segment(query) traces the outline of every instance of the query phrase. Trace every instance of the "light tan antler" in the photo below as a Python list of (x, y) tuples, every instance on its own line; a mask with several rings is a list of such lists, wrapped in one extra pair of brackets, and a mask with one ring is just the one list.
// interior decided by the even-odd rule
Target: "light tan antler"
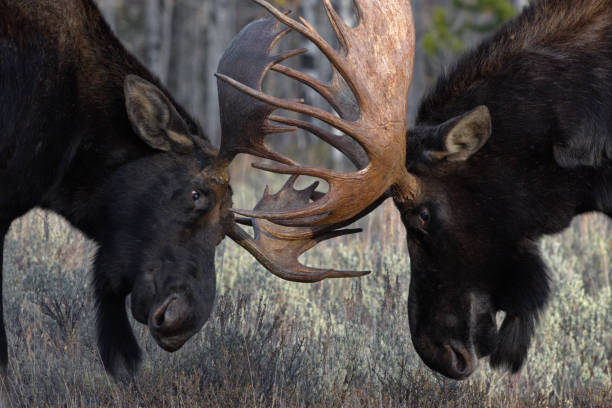
[[(255, 85), (219, 71), (218, 78), (269, 107), (265, 122), (268, 126), (271, 121), (305, 129), (331, 143), (335, 143), (355, 164), (362, 165), (364, 161), (345, 141), (316, 126), (301, 121), (269, 115), (275, 107), (300, 113), (321, 120), (358, 142), (366, 153), (369, 161), (366, 167), (352, 173), (346, 173), (297, 165), (284, 158), (280, 158), (281, 165), (255, 165), (257, 168), (283, 174), (306, 175), (324, 179), (329, 185), (329, 192), (321, 198), (300, 208), (271, 211), (235, 211), (245, 216), (270, 219), (305, 226), (328, 226), (342, 223), (357, 216), (379, 199), (390, 188), (397, 200), (408, 200), (413, 198), (418, 187), (416, 180), (405, 168), (406, 147), (405, 143), (407, 99), (411, 81), (414, 53), (414, 31), (410, 2), (406, 0), (355, 0), (360, 25), (352, 29), (344, 24), (328, 0), (324, 0), (324, 5), (340, 44), (340, 50), (333, 49), (305, 20), (296, 21), (263, 0), (253, 0), (268, 10), (275, 18), (312, 41), (330, 61), (334, 70), (333, 80), (328, 85), (307, 75), (279, 64), (280, 58), (272, 59)], [(284, 100), (262, 93), (261, 82), (269, 69), (273, 69), (308, 85), (326, 99), (336, 111), (339, 116), (297, 101)], [(292, 55), (304, 52), (298, 49)]]
[[(263, 265), (274, 274), (286, 280), (301, 282), (314, 282), (329, 278), (351, 277), (365, 275), (366, 271), (338, 271), (331, 269), (310, 268), (299, 263), (298, 257), (320, 242), (335, 237), (360, 231), (338, 229), (351, 222), (332, 226), (307, 228), (283, 226), (261, 219), (237, 219), (228, 236), (251, 253)], [(219, 80), (219, 89), (222, 129), (222, 142), (217, 161), (218, 169), (225, 169), (237, 153), (247, 153), (289, 164), (294, 162), (269, 150), (263, 142), (267, 134), (296, 130), (294, 125), (309, 126), (306, 122), (285, 120), (292, 127), (274, 125), (271, 114), (276, 108), (242, 93), (224, 82)], [(252, 87), (261, 89), (261, 83), (268, 70), (278, 62), (303, 51), (297, 51), (275, 56), (270, 55), (271, 49), (289, 30), (276, 20), (269, 18), (252, 22), (238, 34), (223, 56), (219, 65), (219, 73), (235, 78)], [(279, 193), (272, 195), (267, 191), (255, 208), (256, 211), (273, 211), (297, 209), (321, 198), (322, 194), (315, 191), (316, 184), (305, 190), (299, 191), (293, 187), (297, 176), (292, 176)], [(364, 159), (347, 140), (322, 130), (312, 129), (314, 133), (343, 152), (357, 164)], [(246, 224), (254, 229), (253, 238), (237, 224)]]
[[(327, 0), (324, 4), (340, 44), (340, 50), (334, 50), (303, 18), (298, 23), (263, 0), (253, 0), (270, 11), (274, 17), (255, 21), (243, 29), (235, 38), (221, 60), (217, 75), (218, 79), (222, 126), (222, 142), (218, 160), (219, 166), (224, 168), (237, 153), (248, 153), (283, 163), (276, 166), (258, 165), (254, 167), (292, 176), (279, 193), (272, 195), (267, 191), (253, 211), (235, 211), (250, 218), (237, 221), (254, 228), (253, 238), (236, 224), (228, 235), (251, 253), (271, 272), (284, 279), (302, 282), (315, 282), (326, 278), (360, 276), (368, 272), (310, 268), (298, 263), (298, 257), (321, 241), (357, 231), (340, 229), (372, 211), (386, 198), (385, 192), (391, 189), (395, 199), (411, 199), (416, 192), (417, 182), (405, 169), (406, 145), (405, 139), (407, 98), (410, 84), (414, 52), (414, 32), (409, 0), (354, 0), (361, 23), (355, 28), (349, 28), (341, 20)], [(358, 168), (357, 172), (346, 173), (299, 166), (291, 160), (268, 149), (264, 143), (265, 135), (292, 131), (301, 128), (317, 136), (345, 154)], [(271, 56), (272, 47), (291, 29), (298, 31), (316, 44), (331, 62), (334, 73), (330, 83), (325, 83), (279, 63), (306, 50), (302, 49)], [(339, 116), (307, 105), (300, 101), (284, 100), (265, 94), (262, 90), (263, 79), (271, 69), (308, 85), (329, 102)], [(301, 113), (323, 121), (344, 134), (337, 135), (305, 121), (271, 114), (279, 108)], [(303, 191), (294, 190), (294, 183), (299, 174), (318, 177), (328, 182), (330, 191), (326, 194), (315, 192), (316, 184)]]

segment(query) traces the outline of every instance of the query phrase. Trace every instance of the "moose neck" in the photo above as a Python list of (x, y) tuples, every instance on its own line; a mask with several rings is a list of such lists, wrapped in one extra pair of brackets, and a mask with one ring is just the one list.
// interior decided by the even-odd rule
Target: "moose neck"
[[(124, 82), (127, 75), (137, 75), (164, 89), (148, 70), (122, 46), (101, 16), (92, 0), (45, 0), (31, 4), (27, 2), (10, 4), (8, 14), (17, 16), (23, 20), (15, 41), (28, 40), (32, 32), (45, 31), (31, 40), (46, 53), (42, 61), (32, 61), (38, 63), (36, 77), (60, 78), (55, 82), (49, 82), (46, 99), (54, 100), (55, 109), (61, 117), (48, 122), (43, 138), (25, 142), (45, 147), (40, 157), (20, 159), (32, 161), (29, 165), (34, 175), (39, 174), (40, 183), (31, 185), (28, 199), (23, 201), (12, 216), (17, 216), (34, 206), (50, 209), (60, 214), (92, 238), (103, 228), (104, 220), (100, 219), (100, 210), (108, 179), (125, 164), (155, 154), (155, 150), (146, 145), (133, 131), (125, 108)], [(177, 103), (178, 109), (192, 129), (198, 127)], [(50, 115), (40, 101), (40, 115)], [(55, 171), (44, 170), (52, 167)]]
[[(82, 130), (78, 130), (72, 135), (75, 145), (72, 157), (67, 158), (69, 164), (55, 185), (51, 187), (44, 196), (40, 206), (53, 211), (61, 215), (91, 238), (96, 238), (98, 230), (102, 228), (104, 220), (100, 219), (101, 211), (108, 186), (108, 178), (125, 164), (143, 157), (151, 153), (144, 145), (140, 146), (136, 143), (129, 143), (130, 138), (136, 140), (128, 124), (96, 127), (92, 123)], [(120, 138), (124, 139), (125, 143), (117, 144), (111, 140)], [(100, 151), (105, 152), (101, 156)]]

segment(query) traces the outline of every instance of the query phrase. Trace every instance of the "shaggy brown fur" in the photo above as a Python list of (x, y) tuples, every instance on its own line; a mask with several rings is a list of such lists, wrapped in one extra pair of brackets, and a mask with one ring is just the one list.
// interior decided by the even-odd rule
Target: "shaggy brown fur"
[[(156, 341), (167, 350), (176, 350), (204, 324), (211, 310), (215, 294), (214, 249), (231, 224), (231, 192), (227, 183), (217, 183), (206, 171), (215, 159), (210, 144), (194, 120), (169, 95), (149, 71), (118, 42), (92, 0), (0, 0), (0, 245), (12, 221), (35, 206), (58, 212), (99, 245), (94, 267), (94, 291), (97, 302), (98, 343), (104, 365), (113, 374), (136, 369), (140, 355), (125, 309), (125, 297), (131, 293), (132, 314), (136, 320), (147, 325)], [(0, 371), (7, 366), (7, 349), (3, 321), (0, 319)]]

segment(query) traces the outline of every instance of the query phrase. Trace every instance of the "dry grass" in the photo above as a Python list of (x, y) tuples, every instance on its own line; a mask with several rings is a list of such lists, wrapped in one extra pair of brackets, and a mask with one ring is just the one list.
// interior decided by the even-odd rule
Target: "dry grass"
[[(458, 383), (443, 378), (424, 367), (414, 352), (409, 337), (406, 303), (409, 280), (409, 264), (402, 229), (390, 203), (362, 222), (367, 232), (356, 238), (341, 239), (308, 255), (305, 260), (313, 264), (333, 263), (336, 267), (373, 269), (374, 273), (362, 279), (329, 281), (311, 285), (284, 282), (268, 274), (232, 242), (224, 241), (217, 252), (218, 292), (214, 314), (203, 330), (175, 355), (162, 352), (149, 337), (146, 328), (133, 323), (144, 352), (144, 363), (137, 378), (117, 385), (104, 373), (95, 345), (88, 272), (95, 247), (57, 217), (36, 211), (15, 222), (6, 242), (5, 309), (10, 346), (12, 403), (16, 406), (211, 407), (247, 406), (252, 407), (462, 407), (481, 406), (504, 407), (609, 407), (612, 400), (612, 333), (610, 275), (612, 248), (610, 223), (603, 217), (591, 215), (576, 220), (572, 228), (560, 236), (545, 239), (541, 245), (554, 279), (554, 297), (541, 323), (525, 368), (515, 376), (492, 371), (484, 365), (469, 381)], [(241, 189), (243, 195), (235, 197), (240, 206), (254, 202), (252, 189)]]

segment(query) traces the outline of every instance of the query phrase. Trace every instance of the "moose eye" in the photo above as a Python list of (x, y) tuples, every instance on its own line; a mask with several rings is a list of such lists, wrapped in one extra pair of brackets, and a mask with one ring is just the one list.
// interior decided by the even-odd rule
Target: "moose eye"
[(198, 212), (205, 211), (209, 211), (212, 207), (214, 199), (214, 193), (211, 191), (204, 191), (202, 192), (194, 190), (191, 193), (195, 208)]
[(428, 225), (431, 218), (431, 214), (427, 208), (423, 208), (419, 213), (418, 218), (420, 228), (424, 228)]
[(402, 221), (406, 228), (416, 233), (422, 233), (429, 232), (428, 230), (435, 214), (432, 214), (432, 208), (428, 205), (422, 205), (415, 208), (407, 209), (401, 213), (402, 215)]

